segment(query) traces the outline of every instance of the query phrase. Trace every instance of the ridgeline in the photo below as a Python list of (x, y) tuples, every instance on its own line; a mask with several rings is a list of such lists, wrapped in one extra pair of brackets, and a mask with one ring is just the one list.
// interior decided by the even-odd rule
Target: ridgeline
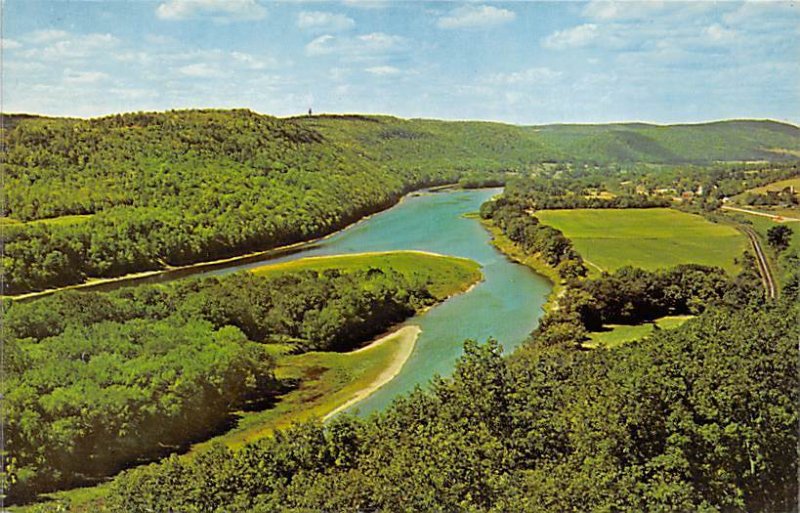
[(9, 114), (3, 120), (2, 137), (5, 150), (5, 199), (2, 222), (6, 295), (21, 293), (234, 256), (311, 239), (335, 231), (364, 216), (385, 209), (410, 190), (459, 181), (474, 184), (502, 181), (506, 173), (526, 172), (553, 162), (590, 163), (707, 164), (718, 161), (778, 161), (796, 158), (800, 151), (800, 127), (769, 121), (729, 121), (692, 125), (661, 126), (641, 124), (516, 126), (495, 123), (406, 120), (382, 116), (318, 116), (280, 119), (243, 110), (192, 110), (157, 113), (130, 113), (88, 120)]

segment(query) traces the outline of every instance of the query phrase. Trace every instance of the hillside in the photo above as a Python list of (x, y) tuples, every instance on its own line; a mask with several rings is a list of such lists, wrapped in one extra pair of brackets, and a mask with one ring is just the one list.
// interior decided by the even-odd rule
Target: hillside
[(414, 119), (406, 120), (383, 116), (320, 116), (311, 118), (293, 118), (298, 122), (313, 128), (335, 140), (343, 136), (369, 150), (379, 150), (382, 157), (420, 163), (457, 158), (459, 165), (466, 164), (474, 166), (480, 164), (514, 167), (545, 161), (630, 162), (669, 164), (691, 163), (706, 164), (718, 161), (778, 161), (800, 157), (800, 128), (793, 125), (767, 120), (734, 120), (695, 124), (659, 125), (640, 123), (617, 123), (611, 124), (518, 126), (487, 122)]
[(751, 161), (764, 160), (771, 161), (797, 158), (800, 147), (800, 128), (792, 125), (766, 120), (732, 120), (698, 124), (656, 125), (639, 123), (596, 125), (556, 125), (533, 127), (542, 142), (550, 148), (583, 160), (603, 162), (616, 161), (632, 161), (662, 163), (709, 163), (715, 161)]
[(551, 161), (676, 163), (724, 160), (783, 160), (800, 152), (800, 128), (769, 121), (735, 121), (682, 126), (618, 125), (520, 127), (495, 123), (406, 120), (382, 116), (319, 116), (281, 119), (244, 110), (195, 110), (115, 115), (91, 120), (10, 115), (3, 119), (2, 136), (5, 149), (4, 258), (6, 293), (17, 293), (232, 256), (326, 235), (364, 216), (392, 205), (407, 191), (458, 180), (466, 172), (521, 171)]

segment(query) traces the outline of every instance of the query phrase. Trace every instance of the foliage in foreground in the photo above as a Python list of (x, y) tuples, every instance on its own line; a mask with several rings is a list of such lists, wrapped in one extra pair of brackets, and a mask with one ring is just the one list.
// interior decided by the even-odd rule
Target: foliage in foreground
[(163, 286), (144, 286), (107, 293), (61, 293), (29, 303), (12, 302), (4, 314), (5, 356), (4, 405), (12, 500), (110, 475), (133, 463), (167, 453), (220, 430), (233, 411), (274, 396), (282, 387), (271, 375), (275, 364), (265, 343), (292, 342), (298, 351), (349, 349), (435, 301), (424, 280), (414, 280), (390, 269), (373, 268), (342, 273), (336, 270), (298, 272), (270, 278), (244, 273), (218, 279), (190, 280)]
[(388, 411), (367, 420), (340, 418), (328, 426), (304, 425), (232, 453), (220, 447), (189, 463), (173, 457), (159, 465), (129, 471), (116, 480), (107, 507), (110, 512), (181, 511), (185, 512), (302, 511), (527, 511), (650, 511), (654, 512), (697, 511), (786, 511), (796, 497), (796, 459), (791, 457), (797, 445), (797, 374), (795, 368), (798, 304), (787, 302), (758, 308), (713, 308), (677, 330), (665, 331), (613, 351), (578, 351), (561, 346), (543, 347), (533, 341), (507, 360), (494, 342), (481, 346), (470, 342), (451, 379), (437, 380), (427, 392), (419, 390), (394, 404)]

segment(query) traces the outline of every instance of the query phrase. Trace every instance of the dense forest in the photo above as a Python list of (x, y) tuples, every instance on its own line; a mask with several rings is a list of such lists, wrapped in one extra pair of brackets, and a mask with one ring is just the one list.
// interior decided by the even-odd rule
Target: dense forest
[(4, 308), (5, 375), (3, 382), (7, 457), (10, 462), (11, 500), (21, 500), (36, 492), (77, 484), (112, 474), (132, 463), (168, 453), (221, 429), (234, 409), (262, 406), (286, 385), (273, 379), (274, 360), (268, 344), (289, 343), (295, 352), (350, 349), (437, 300), (427, 289), (428, 282), (388, 269), (350, 270), (302, 271), (268, 278), (245, 273), (219, 278), (186, 280), (163, 286), (141, 286), (108, 293), (64, 292), (28, 303), (10, 302)]
[(521, 127), (490, 123), (410, 120), (373, 116), (326, 116), (280, 119), (244, 111), (202, 111), (125, 114), (90, 120), (6, 116), (2, 132), (5, 178), (2, 228), (5, 293), (14, 294), (83, 282), (89, 278), (111, 277), (243, 254), (322, 236), (390, 205), (409, 190), (461, 180), (467, 186), (502, 183), (508, 174), (526, 172), (550, 162), (596, 162), (709, 163), (718, 159), (784, 160), (800, 147), (797, 127), (773, 122), (740, 121), (671, 127), (636, 125)]
[(506, 360), (495, 342), (479, 345), (469, 341), (454, 374), (395, 402), (389, 410), (365, 420), (341, 416), (326, 426), (304, 424), (233, 453), (220, 446), (189, 463), (172, 457), (160, 464), (129, 471), (116, 480), (106, 506), (112, 512), (180, 511), (191, 512), (429, 511), (502, 512), (599, 511), (788, 512), (797, 494), (795, 450), (798, 418), (796, 356), (800, 303), (795, 295), (769, 304), (745, 291), (734, 295), (743, 301), (708, 303), (705, 311), (679, 329), (664, 331), (614, 350), (580, 351), (572, 339), (553, 344), (540, 342), (538, 335)]

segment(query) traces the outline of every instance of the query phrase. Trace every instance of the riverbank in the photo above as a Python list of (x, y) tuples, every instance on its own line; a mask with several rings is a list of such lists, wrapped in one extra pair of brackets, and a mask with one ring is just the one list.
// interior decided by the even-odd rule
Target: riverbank
[(285, 354), (278, 357), (275, 372), (276, 378), (286, 382), (297, 382), (296, 386), (278, 398), (275, 406), (260, 412), (241, 412), (237, 427), (224, 434), (193, 446), (187, 456), (192, 457), (202, 452), (215, 443), (222, 443), (233, 449), (237, 449), (248, 443), (271, 435), (277, 430), (284, 429), (295, 424), (314, 419), (325, 420), (364, 399), (384, 385), (398, 374), (412, 353), (421, 330), (418, 326), (409, 325), (400, 327), (375, 339), (363, 347), (346, 353), (326, 352), (311, 352), (297, 355)]
[(40, 291), (11, 295), (0, 295), (0, 299), (22, 300), (28, 300), (46, 296), (60, 291), (73, 290), (89, 291), (94, 289), (107, 290), (125, 286), (151, 282), (168, 281), (170, 275), (174, 275), (174, 279), (186, 277), (200, 273), (262, 260), (266, 261), (312, 248), (321, 243), (347, 230), (355, 227), (369, 220), (374, 216), (401, 205), (407, 198), (427, 192), (435, 193), (447, 187), (455, 188), (459, 185), (455, 183), (412, 190), (399, 197), (397, 201), (383, 209), (360, 218), (335, 231), (320, 237), (259, 251), (218, 259), (179, 266), (168, 266), (162, 269), (126, 274), (118, 277), (102, 278), (89, 278), (86, 282), (47, 289)]
[(480, 224), (491, 234), (491, 244), (499, 251), (511, 260), (515, 262), (528, 267), (538, 274), (546, 278), (551, 284), (552, 288), (545, 303), (542, 307), (543, 311), (548, 312), (553, 311), (557, 309), (558, 298), (564, 293), (565, 285), (563, 281), (555, 269), (537, 256), (526, 254), (517, 244), (512, 241), (497, 227), (488, 220), (481, 219)]
[(399, 344), (398, 349), (388, 366), (368, 385), (355, 392), (351, 398), (328, 413), (324, 415), (323, 420), (328, 420), (337, 414), (353, 406), (373, 393), (397, 376), (413, 352), (418, 338), (422, 330), (419, 326), (412, 325), (402, 327), (394, 333), (385, 336), (364, 347), (350, 353), (357, 354), (361, 352), (372, 350), (385, 344), (395, 338)]

